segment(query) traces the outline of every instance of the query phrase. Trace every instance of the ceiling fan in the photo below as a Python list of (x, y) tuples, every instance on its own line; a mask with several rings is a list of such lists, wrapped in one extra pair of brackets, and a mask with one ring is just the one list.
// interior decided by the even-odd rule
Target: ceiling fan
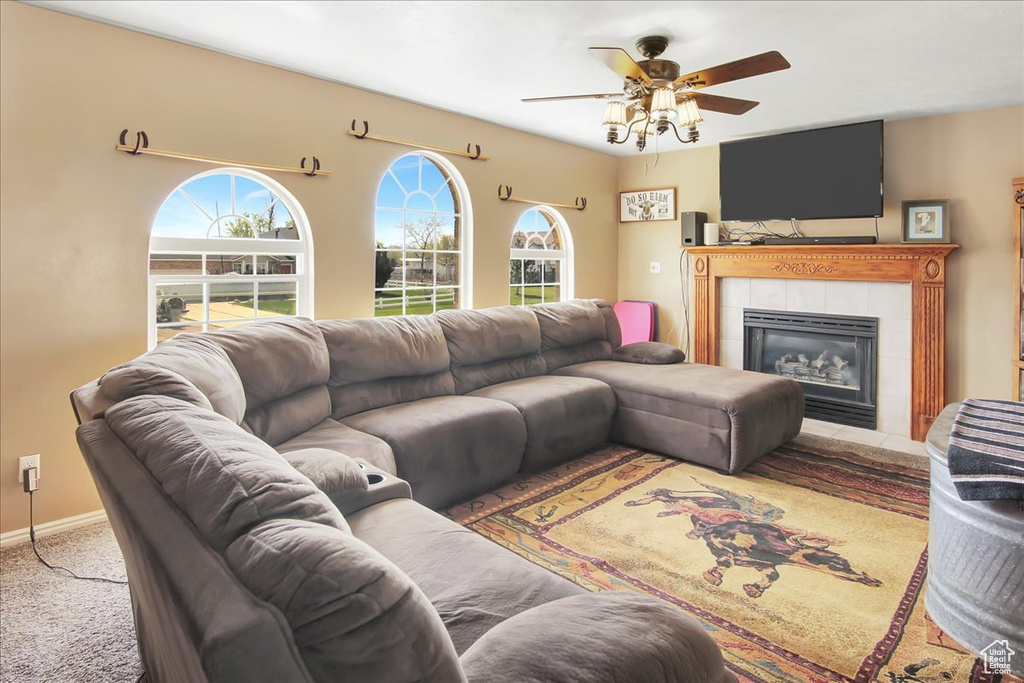
[[(606, 106), (604, 124), (609, 144), (622, 144), (628, 140), (631, 133), (635, 133), (638, 150), (644, 150), (649, 135), (659, 135), (671, 129), (682, 143), (692, 143), (699, 139), (698, 124), (704, 121), (700, 109), (735, 115), (741, 115), (757, 106), (758, 102), (698, 92), (703, 88), (789, 68), (789, 62), (777, 51), (768, 52), (680, 76), (679, 63), (658, 58), (668, 46), (668, 38), (661, 36), (646, 36), (637, 41), (636, 48), (647, 59), (637, 62), (623, 49), (612, 47), (590, 47), (589, 51), (624, 79), (623, 92), (531, 98), (523, 99), (523, 103), (581, 99), (612, 99)], [(680, 134), (680, 129), (686, 129), (685, 140)]]

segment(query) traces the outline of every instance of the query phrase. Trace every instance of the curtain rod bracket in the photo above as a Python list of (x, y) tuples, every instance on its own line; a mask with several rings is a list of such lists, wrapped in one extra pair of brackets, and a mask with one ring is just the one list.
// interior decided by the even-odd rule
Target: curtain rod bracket
[(350, 128), (350, 134), (354, 135), (358, 139), (365, 139), (369, 132), (368, 123), (365, 119), (362, 123), (363, 125), (363, 132), (361, 135), (356, 132), (356, 119), (353, 119)]
[[(146, 149), (149, 145), (148, 135), (144, 131), (138, 131), (136, 134), (136, 144), (133, 150), (124, 150), (125, 152), (134, 156), (141, 154), (140, 149)], [(119, 141), (122, 146), (127, 146), (126, 137), (128, 130), (127, 128), (122, 130), (119, 137)]]
[(537, 205), (556, 207), (581, 211), (585, 210), (587, 203), (587, 198), (580, 196), (576, 197), (573, 205), (532, 200), (513, 196), (512, 186), (499, 184), (498, 189), (498, 199), (504, 201), (513, 201)]
[[(317, 157), (313, 156), (310, 170), (304, 174), (311, 177), (315, 177), (320, 169), (320, 162)], [(300, 164), (300, 168), (304, 170), (305, 169), (306, 157), (302, 157)]]

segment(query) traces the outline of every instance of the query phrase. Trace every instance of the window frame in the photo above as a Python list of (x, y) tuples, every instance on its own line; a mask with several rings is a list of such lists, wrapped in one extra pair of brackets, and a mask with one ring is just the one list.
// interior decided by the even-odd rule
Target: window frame
[[(508, 288), (509, 292), (509, 305), (527, 306), (525, 292), (527, 284), (545, 285), (542, 272), (542, 280), (538, 283), (526, 283), (525, 261), (561, 261), (559, 282), (550, 284), (559, 286), (559, 301), (564, 302), (574, 298), (574, 247), (571, 232), (565, 219), (556, 209), (546, 205), (538, 205), (530, 208), (519, 215), (512, 229), (512, 237), (510, 241), (509, 270)], [(561, 248), (557, 250), (521, 248), (512, 247), (511, 243), (523, 218), (533, 211), (535, 211), (547, 218), (553, 229), (557, 230), (561, 243)], [(511, 263), (517, 260), (523, 262), (522, 271), (522, 283), (513, 284), (511, 278)], [(512, 303), (511, 291), (513, 287), (522, 287), (524, 291), (519, 304)], [(538, 234), (534, 231), (526, 234)]]
[[(402, 303), (402, 312), (395, 315), (407, 315), (407, 297), (405, 293), (410, 289), (430, 289), (433, 293), (431, 299), (433, 313), (438, 311), (436, 295), (439, 289), (452, 288), (460, 292), (458, 309), (473, 309), (473, 213), (469, 190), (462, 175), (448, 159), (434, 152), (418, 149), (392, 159), (381, 175), (374, 198), (374, 223), (373, 250), (375, 262), (378, 253), (393, 251), (385, 246), (382, 250), (377, 248), (378, 236), (377, 216), (380, 211), (401, 212), (404, 220), (406, 214), (450, 216), (457, 219), (459, 224), (459, 247), (457, 251), (439, 250), (435, 247), (430, 252), (435, 256), (434, 277), (433, 285), (429, 288), (421, 285), (410, 287), (404, 276), (401, 288), (387, 287), (377, 288), (374, 281), (372, 316), (377, 317), (377, 299), (380, 292), (400, 292)], [(422, 179), (419, 186), (411, 191), (406, 189), (395, 176), (395, 181), (405, 196), (402, 208), (379, 205), (379, 200), (382, 186), (396, 164), (409, 157), (420, 157), (434, 164), (442, 175), (446, 177), (452, 192), (455, 210), (451, 213), (407, 208), (409, 200), (412, 196), (423, 195), (430, 197), (436, 209), (434, 197), (422, 189)], [(436, 257), (437, 253), (456, 253), (459, 261), (457, 282), (453, 285), (445, 285), (437, 283)], [(406, 235), (403, 231), (402, 255), (407, 253)]]
[[(295, 283), (296, 299), (295, 315), (286, 317), (313, 317), (314, 305), (314, 247), (308, 218), (300, 204), (290, 192), (274, 179), (252, 170), (234, 167), (220, 167), (190, 176), (168, 193), (154, 216), (153, 225), (166, 201), (187, 185), (201, 178), (219, 175), (240, 176), (263, 186), (278, 197), (277, 202), (285, 207), (294, 222), (298, 239), (268, 239), (213, 236), (201, 237), (178, 237), (154, 234), (152, 224), (147, 258), (147, 293), (148, 349), (158, 345), (158, 329), (174, 327), (176, 323), (157, 323), (158, 288), (176, 285), (201, 287), (204, 313), (201, 321), (182, 323), (187, 326), (201, 326), (203, 331), (209, 330), (211, 322), (222, 322), (230, 325), (269, 319), (259, 317), (260, 283)], [(209, 321), (210, 287), (217, 284), (251, 284), (253, 288), (254, 305), (252, 318), (226, 319), (222, 321)], [(199, 257), (200, 274), (152, 274), (151, 263), (153, 255), (169, 254)], [(253, 272), (249, 274), (234, 272), (212, 275), (206, 273), (207, 258), (219, 256), (248, 257), (253, 258)], [(290, 274), (259, 274), (258, 262), (260, 255), (294, 257), (294, 272)], [(233, 195), (235, 186), (232, 180), (231, 185)]]

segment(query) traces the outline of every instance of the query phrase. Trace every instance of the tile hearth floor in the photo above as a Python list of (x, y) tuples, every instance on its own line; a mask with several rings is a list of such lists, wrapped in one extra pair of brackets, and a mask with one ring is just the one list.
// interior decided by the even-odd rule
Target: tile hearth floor
[(904, 436), (889, 434), (873, 430), (841, 425), (813, 419), (804, 419), (802, 427), (802, 432), (825, 437), (829, 437), (853, 442), (922, 456), (926, 455), (923, 443), (914, 441)]

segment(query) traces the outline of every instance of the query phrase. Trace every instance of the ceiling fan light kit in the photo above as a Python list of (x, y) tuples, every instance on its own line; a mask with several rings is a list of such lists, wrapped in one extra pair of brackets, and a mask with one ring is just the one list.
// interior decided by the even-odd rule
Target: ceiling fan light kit
[[(668, 47), (668, 39), (662, 36), (647, 36), (637, 41), (636, 47), (646, 59), (636, 63), (622, 48), (592, 47), (590, 51), (624, 79), (622, 99), (613, 99), (606, 106), (602, 126), (607, 132), (607, 141), (611, 144), (623, 144), (634, 134), (637, 150), (642, 152), (650, 135), (661, 135), (670, 130), (681, 143), (694, 143), (699, 140), (698, 125), (704, 121), (701, 109), (736, 115), (742, 114), (757, 106), (758, 102), (695, 92), (705, 87), (790, 68), (790, 64), (777, 52), (769, 52), (680, 76), (680, 67), (676, 62), (656, 58)], [(581, 99), (607, 99), (621, 97), (616, 94), (597, 94), (523, 99), (527, 102)]]

